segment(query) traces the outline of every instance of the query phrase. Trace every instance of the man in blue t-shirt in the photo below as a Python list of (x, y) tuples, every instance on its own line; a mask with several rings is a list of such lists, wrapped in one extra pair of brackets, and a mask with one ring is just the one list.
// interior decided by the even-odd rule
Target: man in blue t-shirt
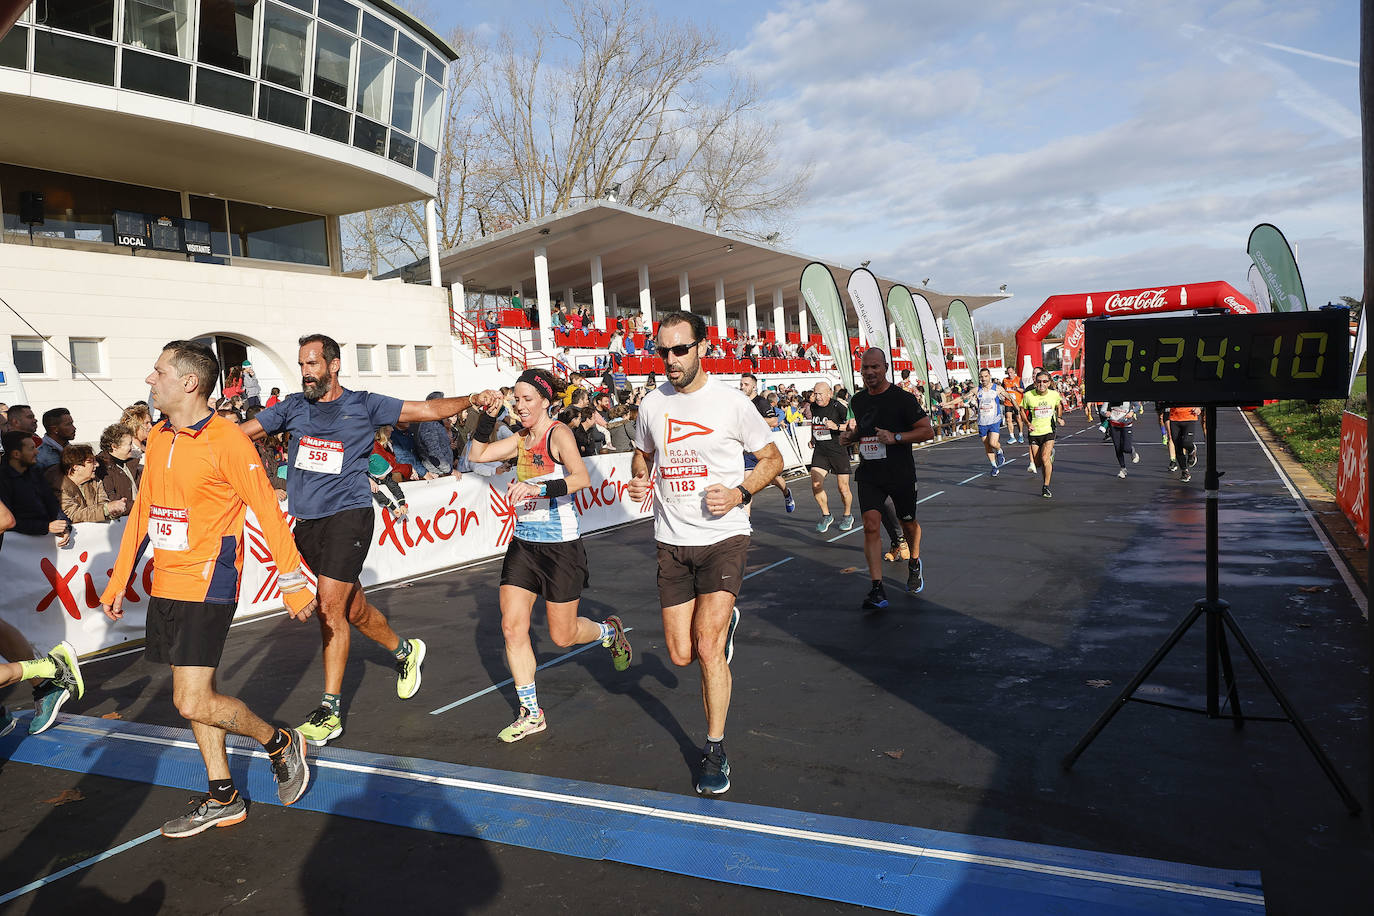
[(359, 580), (373, 533), (374, 509), (367, 467), (377, 427), (403, 422), (436, 421), (459, 413), (471, 404), (483, 409), (500, 398), (499, 392), (487, 391), (463, 397), (411, 401), (343, 388), (338, 379), (341, 362), (340, 346), (329, 336), (316, 334), (300, 337), (298, 358), (303, 391), (262, 410), (240, 428), (251, 438), (289, 431), (287, 491), (290, 511), (296, 517), (295, 540), (303, 558), (318, 579), (319, 617), (323, 641), (325, 688), (321, 705), (299, 729), (310, 743), (319, 747), (342, 734), (341, 693), (351, 636), (350, 624), (396, 656), (398, 696), (409, 700), (419, 689), (426, 646), (420, 639), (400, 639), (380, 612), (365, 597)]

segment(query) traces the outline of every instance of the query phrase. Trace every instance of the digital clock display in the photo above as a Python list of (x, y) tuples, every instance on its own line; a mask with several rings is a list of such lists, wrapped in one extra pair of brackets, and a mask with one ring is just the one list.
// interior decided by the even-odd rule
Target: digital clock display
[(1104, 319), (1085, 322), (1084, 379), (1087, 397), (1092, 401), (1153, 400), (1191, 404), (1253, 404), (1269, 399), (1313, 399), (1346, 397), (1350, 341), (1347, 309), (1302, 312), (1139, 319)]

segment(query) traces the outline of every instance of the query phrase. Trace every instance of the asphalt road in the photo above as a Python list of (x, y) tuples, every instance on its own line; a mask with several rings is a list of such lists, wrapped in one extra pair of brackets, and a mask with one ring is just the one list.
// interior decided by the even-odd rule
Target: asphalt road
[[(815, 533), (816, 509), (805, 480), (794, 482), (798, 512), (786, 515), (776, 489), (759, 495), (733, 673), (736, 680), (727, 740), (733, 771), (728, 801), (1219, 868), (1259, 870), (1268, 913), (1368, 914), (1374, 895), (1374, 844), (1364, 821), (1350, 816), (1293, 729), (1278, 723), (1231, 724), (1130, 703), (1068, 772), (1059, 761), (1204, 591), (1202, 466), (1186, 486), (1165, 470), (1166, 455), (1148, 422), (1139, 424), (1142, 461), (1119, 480), (1111, 451), (1077, 414), (1059, 445), (1052, 500), (1042, 499), (1019, 445), (999, 478), (991, 479), (977, 439), (953, 440), (918, 452), (926, 591), (917, 598), (899, 594), (906, 570), (890, 565), (891, 609), (867, 615), (861, 531)], [(347, 730), (337, 746), (688, 796), (704, 727), (696, 670), (673, 668), (662, 645), (650, 526), (641, 523), (586, 539), (592, 573), (584, 614), (619, 613), (634, 630), (635, 666), (618, 675), (598, 648), (540, 672), (538, 682), (550, 729), (514, 746), (495, 740), (516, 706), (509, 686), (431, 716), (431, 712), (507, 679), (496, 600), (498, 561), (370, 593), (402, 635), (423, 637), (431, 648), (419, 696), (397, 701), (388, 654), (356, 637), (344, 689)], [(149, 840), (0, 907), (12, 913), (351, 913), (376, 908), (495, 913), (587, 912), (610, 904), (625, 912), (830, 913), (857, 910), (848, 904), (455, 836), (261, 804), (244, 825), (183, 841)], [(1328, 556), (1237, 411), (1220, 413), (1222, 597), (1352, 789), (1367, 786), (1364, 621)], [(152, 831), (182, 808), (187, 791), (0, 760), (0, 895)], [(322, 674), (317, 628), (276, 617), (235, 628), (220, 671), (221, 687), (281, 723), (298, 723), (316, 705)], [(132, 655), (86, 665), (87, 695), (66, 712), (182, 727), (171, 702), (169, 671)], [(1203, 633), (1199, 624), (1147, 682), (1139, 695), (1187, 705), (1203, 703)], [(1260, 680), (1234, 649), (1245, 712), (1277, 713)], [(542, 663), (561, 655), (536, 615), (536, 650)]]

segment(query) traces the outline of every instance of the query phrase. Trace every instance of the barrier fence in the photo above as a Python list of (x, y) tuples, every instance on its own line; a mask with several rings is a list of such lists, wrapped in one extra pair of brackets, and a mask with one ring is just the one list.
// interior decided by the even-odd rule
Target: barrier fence
[(1369, 525), (1367, 491), (1367, 419), (1346, 410), (1342, 417), (1337, 490), (1337, 502), (1354, 526), (1361, 540), (1367, 545), (1369, 541)]
[[(83, 655), (143, 639), (152, 572), (151, 553), (140, 563), (125, 592), (123, 619), (115, 624), (101, 613), (99, 597), (109, 580), (126, 521), (75, 524), (71, 546), (57, 549), (56, 538), (8, 534), (0, 551), (0, 582), (5, 582), (0, 617), (13, 624), (42, 652), (64, 639)], [(361, 578), (364, 587), (389, 582), (501, 555), (513, 535), (516, 514), (504, 497), (512, 472), (489, 478), (474, 474), (404, 484), (409, 510), (405, 519), (376, 508), (371, 546)], [(652, 516), (652, 495), (642, 503), (631, 503), (626, 490), (631, 476), (629, 452), (586, 458), (592, 486), (573, 496), (583, 534)], [(277, 581), (277, 569), (255, 517), (250, 514), (245, 525), (243, 566), (236, 620), (283, 608)], [(806, 428), (801, 426), (795, 439), (782, 430), (773, 434), (787, 467), (795, 467), (810, 459)]]

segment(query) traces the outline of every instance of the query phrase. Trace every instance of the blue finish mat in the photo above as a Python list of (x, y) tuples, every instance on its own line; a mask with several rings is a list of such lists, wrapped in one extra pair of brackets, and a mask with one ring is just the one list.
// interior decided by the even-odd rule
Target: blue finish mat
[[(900, 913), (980, 916), (987, 913), (1102, 916), (1121, 914), (1262, 914), (1264, 901), (1258, 872), (1227, 871), (700, 798), (326, 747), (311, 750), (311, 786), (296, 808), (586, 858), (613, 861), (713, 880), (856, 904)], [(189, 730), (64, 715), (58, 725), (40, 736), (24, 736), (22, 727), (0, 741), (0, 757), (24, 763), (203, 792), (206, 774)], [(275, 785), (260, 745), (231, 736), (228, 747), (233, 776), (251, 800), (275, 805)]]

